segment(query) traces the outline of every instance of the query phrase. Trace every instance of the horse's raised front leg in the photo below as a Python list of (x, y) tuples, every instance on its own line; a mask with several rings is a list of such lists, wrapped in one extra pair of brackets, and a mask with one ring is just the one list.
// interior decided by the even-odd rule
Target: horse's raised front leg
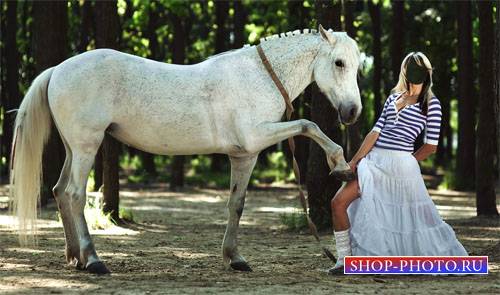
[(307, 136), (319, 144), (326, 154), (328, 164), (333, 174), (338, 178), (342, 180), (347, 181), (356, 178), (345, 159), (342, 147), (334, 142), (323, 133), (316, 123), (303, 119), (294, 121), (273, 123), (269, 122), (259, 124), (252, 133), (252, 135), (246, 139), (246, 148), (251, 151), (260, 150), (293, 136), (302, 135)]
[(228, 222), (222, 246), (222, 251), (224, 263), (226, 268), (244, 271), (251, 271), (251, 269), (243, 257), (239, 253), (237, 247), (237, 232), (240, 219), (243, 212), (247, 187), (252, 172), (256, 163), (258, 154), (244, 157), (230, 157), (231, 167), (231, 178), (230, 197), (227, 204), (229, 215)]

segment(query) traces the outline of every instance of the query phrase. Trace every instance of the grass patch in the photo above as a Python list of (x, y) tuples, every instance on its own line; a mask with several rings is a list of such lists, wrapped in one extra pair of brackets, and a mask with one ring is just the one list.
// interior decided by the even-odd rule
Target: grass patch
[(307, 218), (304, 213), (300, 209), (296, 208), (294, 212), (288, 213), (283, 213), (279, 215), (281, 224), (283, 224), (288, 230), (295, 231), (300, 231), (306, 229), (308, 226)]

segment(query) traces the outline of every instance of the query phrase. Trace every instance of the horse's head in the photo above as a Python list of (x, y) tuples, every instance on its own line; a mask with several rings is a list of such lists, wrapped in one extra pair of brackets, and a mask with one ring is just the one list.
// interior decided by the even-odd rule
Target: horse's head
[(330, 30), (326, 30), (320, 25), (319, 30), (322, 41), (318, 54), (315, 59), (313, 73), (315, 81), (321, 90), (332, 104), (338, 111), (339, 115), (339, 120), (344, 124), (348, 125), (354, 123), (357, 119), (362, 110), (362, 106), (357, 81), (357, 74), (360, 63), (360, 54), (356, 42), (344, 32), (334, 32)]

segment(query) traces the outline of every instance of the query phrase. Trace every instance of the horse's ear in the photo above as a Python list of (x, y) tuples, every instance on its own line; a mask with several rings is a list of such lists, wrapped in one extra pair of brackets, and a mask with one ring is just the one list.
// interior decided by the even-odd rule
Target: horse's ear
[(332, 32), (325, 30), (321, 24), (320, 23), (318, 31), (320, 32), (321, 38), (325, 41), (329, 42), (332, 45), (334, 45), (336, 40), (332, 33)]

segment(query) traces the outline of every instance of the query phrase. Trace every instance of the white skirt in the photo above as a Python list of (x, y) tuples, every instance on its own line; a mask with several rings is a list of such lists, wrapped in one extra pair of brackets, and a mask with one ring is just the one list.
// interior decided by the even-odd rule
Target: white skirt
[(348, 214), (351, 225), (350, 234), (353, 255), (358, 256), (465, 256), (469, 254), (457, 239), (453, 230), (448, 224), (443, 221), (425, 186), (418, 162), (410, 152), (385, 149), (374, 146), (367, 155), (358, 162), (357, 173), (361, 196), (351, 203), (348, 209)]

